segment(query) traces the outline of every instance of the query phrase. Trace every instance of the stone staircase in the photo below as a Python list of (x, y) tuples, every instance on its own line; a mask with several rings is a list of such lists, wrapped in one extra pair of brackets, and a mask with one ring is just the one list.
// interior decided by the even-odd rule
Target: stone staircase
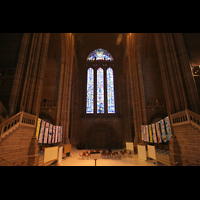
[(34, 140), (34, 136), (36, 127), (36, 120), (37, 122), (36, 116), (26, 113), (22, 111), (10, 118), (6, 120), (2, 123), (0, 125), (0, 166), (4, 166), (23, 165), (31, 165), (31, 164), (35, 158), (37, 159), (38, 154), (34, 152), (34, 149), (32, 141)]
[(0, 125), (0, 141), (15, 130), (19, 125), (22, 125), (36, 128), (36, 120), (37, 122), (36, 116), (30, 114), (22, 111), (18, 113), (10, 118), (6, 120), (2, 123)]
[(170, 142), (169, 146), (170, 152), (170, 159), (171, 165), (177, 166), (176, 165), (186, 166), (191, 165), (191, 166), (196, 165), (200, 166), (200, 153), (199, 149), (200, 145), (200, 115), (190, 110), (187, 109), (170, 115), (171, 123), (172, 128), (173, 126), (173, 133), (175, 137), (174, 136)]

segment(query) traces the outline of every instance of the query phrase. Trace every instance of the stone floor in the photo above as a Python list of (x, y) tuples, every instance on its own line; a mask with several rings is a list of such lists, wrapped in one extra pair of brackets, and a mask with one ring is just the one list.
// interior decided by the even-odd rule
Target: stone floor
[[(149, 161), (145, 161), (139, 158), (138, 157), (138, 156), (134, 154), (133, 153), (131, 157), (127, 156), (123, 157), (122, 155), (121, 159), (103, 158), (98, 159), (96, 162), (96, 166), (154, 166), (156, 165)], [(79, 153), (84, 153), (82, 152), (87, 151), (86, 149), (82, 150), (79, 150), (73, 147), (72, 146), (70, 156), (67, 157), (63, 159), (59, 165), (62, 166), (95, 166), (95, 162), (94, 160), (89, 158), (90, 159), (85, 158), (85, 159), (80, 158)], [(115, 151), (120, 152), (121, 149), (117, 149), (119, 150), (112, 150)]]

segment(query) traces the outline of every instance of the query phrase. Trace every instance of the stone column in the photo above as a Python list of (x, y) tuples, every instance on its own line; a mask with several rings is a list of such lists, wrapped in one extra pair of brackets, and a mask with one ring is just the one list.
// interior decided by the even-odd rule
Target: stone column
[(136, 145), (141, 142), (141, 135), (140, 137), (141, 131), (141, 125), (146, 124), (147, 124), (146, 110), (145, 105), (145, 98), (143, 85), (142, 72), (140, 57), (140, 44), (141, 34), (137, 33), (129, 33), (127, 37), (127, 47), (129, 62), (129, 73), (132, 101), (133, 99), (132, 105), (133, 103), (133, 112), (134, 126), (135, 132), (134, 145)]
[(175, 113), (186, 109), (190, 109), (195, 112), (199, 113), (199, 106), (198, 93), (190, 70), (189, 59), (185, 47), (183, 39), (181, 34), (165, 33), (155, 33), (155, 38), (158, 55), (158, 59), (159, 61), (161, 74), (163, 82), (163, 86), (168, 114)]
[(124, 84), (124, 89), (123, 93), (125, 94), (126, 98), (121, 97), (123, 101), (124, 109), (123, 113), (124, 117), (125, 130), (127, 131), (126, 137), (126, 141), (128, 142), (132, 142), (134, 138), (132, 138), (131, 128), (132, 124), (130, 119), (131, 117), (130, 111), (131, 103), (130, 98), (129, 85), (129, 81), (128, 64), (128, 56), (125, 52), (124, 61), (123, 60), (124, 65), (124, 72), (123, 72), (125, 77)]
[(25, 56), (27, 61), (25, 64), (26, 70), (24, 70), (25, 75), (24, 84), (22, 86), (23, 89), (22, 92), (20, 107), (20, 111), (22, 110), (26, 112), (28, 112), (27, 109), (27, 99), (29, 95), (28, 96), (30, 82), (31, 78), (32, 64), (34, 57), (34, 53), (37, 39), (37, 33), (33, 33), (29, 42), (30, 49)]
[[(195, 112), (199, 113), (199, 101), (197, 89), (192, 75), (189, 62), (189, 58), (186, 50), (182, 34), (178, 33), (154, 33), (158, 55), (158, 57), (163, 84), (163, 88), (164, 92), (168, 115), (187, 109), (190, 109)], [(181, 151), (177, 137), (173, 127), (171, 127), (172, 131), (172, 136), (170, 140), (169, 146), (170, 154), (169, 153), (171, 165), (176, 165), (177, 162), (180, 165), (182, 165), (181, 160)]]
[(21, 87), (22, 83), (22, 79), (25, 68), (26, 55), (28, 50), (29, 43), (31, 34), (29, 33), (24, 33), (23, 36), (21, 45), (20, 50), (20, 51), (16, 68), (16, 70), (13, 85), (12, 89), (11, 94), (9, 105), (9, 117), (10, 117), (17, 113), (16, 109), (20, 92)]
[(49, 39), (50, 33), (34, 33), (30, 35), (29, 40), (26, 40), (28, 44), (28, 49), (27, 51), (23, 50), (24, 55), (23, 56), (25, 61), (23, 62), (21, 74), (24, 78), (20, 88), (22, 91), (21, 96), (19, 96), (20, 107), (20, 111), (22, 110), (29, 113), (36, 115), (37, 113), (39, 116), (39, 112), (41, 97), (43, 86), (44, 75), (46, 64), (47, 55), (48, 49)]
[(189, 109), (199, 114), (200, 114), (200, 105), (197, 88), (192, 74), (191, 71), (189, 56), (188, 55), (183, 37), (184, 36), (180, 33), (174, 33), (174, 38), (176, 42), (178, 54), (179, 62), (180, 64), (183, 77), (183, 83), (185, 87), (186, 93), (187, 93), (186, 98), (188, 98), (188, 109)]
[(63, 126), (63, 143), (68, 145), (69, 141), (69, 136), (68, 138), (69, 132), (70, 111), (71, 95), (71, 88), (73, 64), (74, 48), (74, 37), (71, 33), (67, 33), (62, 35), (62, 42), (63, 46), (61, 70), (60, 75), (60, 80), (58, 96), (58, 104), (57, 111), (56, 124)]
[(37, 78), (35, 83), (34, 98), (32, 110), (31, 109), (32, 114), (39, 116), (40, 107), (41, 103), (42, 94), (44, 79), (46, 64), (48, 52), (49, 42), (50, 37), (50, 33), (46, 33), (43, 35), (41, 48), (40, 55), (40, 59), (38, 65), (38, 67), (36, 64), (37, 70)]

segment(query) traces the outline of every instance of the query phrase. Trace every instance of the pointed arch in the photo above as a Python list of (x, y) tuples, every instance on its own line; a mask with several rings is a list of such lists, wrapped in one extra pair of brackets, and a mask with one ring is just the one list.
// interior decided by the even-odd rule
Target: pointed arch
[(106, 50), (99, 48), (97, 49), (96, 49), (89, 54), (86, 60), (87, 61), (96, 61), (94, 60), (101, 61), (114, 61), (113, 56)]

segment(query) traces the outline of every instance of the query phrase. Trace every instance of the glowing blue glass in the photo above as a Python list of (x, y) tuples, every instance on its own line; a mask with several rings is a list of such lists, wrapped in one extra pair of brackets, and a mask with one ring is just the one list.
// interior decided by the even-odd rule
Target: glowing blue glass
[(94, 113), (94, 70), (91, 68), (90, 67), (87, 71), (87, 98), (86, 109), (86, 113)]
[(107, 97), (108, 109), (108, 113), (115, 113), (115, 106), (114, 91), (114, 83), (113, 70), (110, 68), (108, 68), (107, 71)]
[(114, 60), (111, 54), (107, 51), (103, 49), (99, 48), (100, 49), (97, 49), (90, 53), (87, 58), (87, 61), (95, 61), (95, 59), (98, 61), (112, 61)]
[(97, 71), (97, 113), (104, 113), (104, 72), (102, 68), (99, 68)]

